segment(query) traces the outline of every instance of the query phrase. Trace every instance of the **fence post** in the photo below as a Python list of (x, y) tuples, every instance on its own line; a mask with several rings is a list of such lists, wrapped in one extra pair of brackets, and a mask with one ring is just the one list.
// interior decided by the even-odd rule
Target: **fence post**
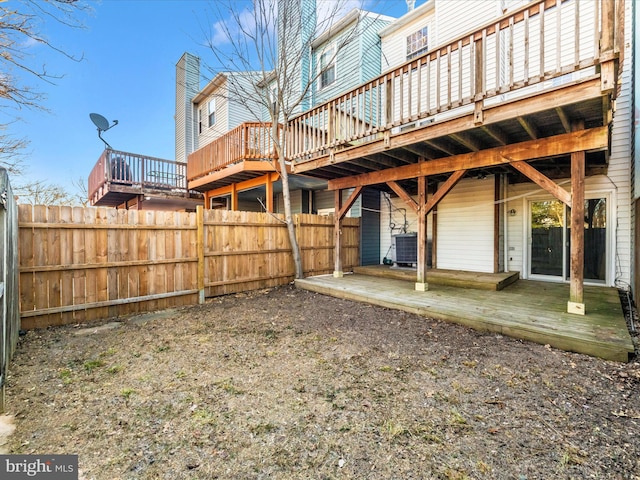
[(205, 300), (205, 281), (204, 248), (204, 207), (199, 204), (196, 208), (197, 238), (197, 254), (198, 258), (197, 271), (197, 288), (199, 292), (199, 304), (204, 304)]

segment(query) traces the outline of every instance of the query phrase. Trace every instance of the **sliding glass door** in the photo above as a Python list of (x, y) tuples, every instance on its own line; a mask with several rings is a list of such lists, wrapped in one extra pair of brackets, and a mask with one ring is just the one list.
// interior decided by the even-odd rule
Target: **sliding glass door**
[[(570, 209), (558, 200), (529, 201), (529, 276), (553, 279), (564, 281), (569, 280), (570, 262)], [(607, 262), (607, 198), (593, 198), (585, 200), (584, 245), (584, 278), (595, 283), (602, 283), (606, 282)]]

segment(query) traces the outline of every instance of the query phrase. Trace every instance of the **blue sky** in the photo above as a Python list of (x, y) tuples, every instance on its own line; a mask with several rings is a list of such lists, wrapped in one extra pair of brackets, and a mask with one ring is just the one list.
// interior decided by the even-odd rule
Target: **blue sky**
[[(216, 19), (208, 0), (103, 0), (91, 3), (94, 13), (84, 18), (85, 29), (74, 29), (52, 22), (43, 25), (42, 32), (53, 44), (72, 55), (85, 57), (81, 62), (75, 62), (42, 46), (33, 47), (29, 54), (40, 64), (45, 64), (50, 72), (63, 77), (55, 81), (55, 85), (29, 80), (31, 84), (46, 95), (44, 105), (51, 113), (24, 109), (17, 113), (22, 120), (11, 124), (6, 133), (29, 141), (26, 153), (27, 176), (11, 183), (42, 180), (59, 185), (72, 192), (72, 181), (87, 177), (104, 148), (89, 117), (92, 112), (100, 113), (110, 121), (118, 120), (119, 124), (102, 135), (114, 149), (168, 159), (175, 159), (174, 123), (175, 99), (175, 65), (185, 51), (201, 56), (203, 63), (213, 59), (211, 51), (205, 45), (205, 32)], [(406, 0), (372, 0), (367, 9), (399, 18), (406, 11)], [(425, 2), (418, 0), (416, 6)]]

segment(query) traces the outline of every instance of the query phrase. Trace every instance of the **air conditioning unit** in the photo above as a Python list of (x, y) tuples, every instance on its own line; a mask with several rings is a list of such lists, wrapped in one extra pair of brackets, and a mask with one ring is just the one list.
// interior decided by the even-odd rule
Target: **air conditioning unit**
[(406, 265), (417, 264), (417, 233), (407, 233), (405, 234), (397, 234), (392, 236), (392, 256), (393, 262), (399, 265)]

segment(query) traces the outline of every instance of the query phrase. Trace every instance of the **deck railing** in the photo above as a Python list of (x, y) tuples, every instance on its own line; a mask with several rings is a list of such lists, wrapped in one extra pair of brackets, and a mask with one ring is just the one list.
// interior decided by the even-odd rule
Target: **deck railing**
[(187, 168), (186, 163), (167, 160), (114, 150), (105, 149), (90, 174), (88, 183), (89, 191), (89, 198), (93, 199), (97, 192), (106, 184), (126, 186), (140, 189), (141, 193), (151, 190), (171, 191), (175, 192), (182, 191), (186, 194), (187, 190), (186, 172)]
[(241, 161), (273, 161), (276, 157), (271, 136), (271, 123), (244, 123), (194, 152), (188, 156), (187, 171), (187, 180), (191, 181)]
[(330, 152), (428, 124), (446, 117), (475, 112), (477, 122), (481, 120), (484, 105), (509, 99), (519, 95), (530, 95), (536, 91), (595, 73), (603, 50), (613, 51), (613, 32), (611, 28), (615, 0), (596, 0), (587, 2), (574, 0), (539, 0), (512, 12), (473, 32), (454, 40), (379, 76), (371, 81), (297, 116), (288, 123), (287, 157), (295, 162), (303, 162)]

